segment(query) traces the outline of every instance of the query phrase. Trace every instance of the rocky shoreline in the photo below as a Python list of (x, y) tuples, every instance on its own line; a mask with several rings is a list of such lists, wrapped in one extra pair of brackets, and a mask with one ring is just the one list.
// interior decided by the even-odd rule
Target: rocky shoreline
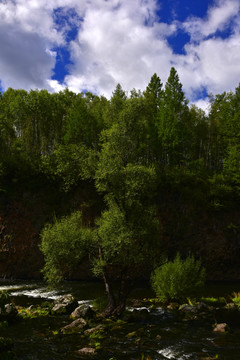
[[(63, 337), (72, 334), (79, 334), (79, 347), (76, 351), (76, 356), (83, 358), (100, 358), (105, 351), (104, 346), (104, 339), (115, 333), (124, 333), (126, 338), (134, 341), (134, 343), (139, 344), (149, 341), (148, 328), (143, 325), (146, 323), (152, 323), (151, 327), (154, 327), (153, 317), (161, 306), (170, 316), (174, 315), (177, 319), (183, 323), (196, 322), (205, 322), (212, 330), (212, 334), (226, 334), (231, 333), (233, 325), (240, 320), (240, 307), (232, 302), (225, 303), (219, 302), (214, 304), (206, 302), (200, 301), (190, 304), (189, 303), (183, 304), (174, 303), (166, 304), (160, 303), (157, 299), (131, 300), (128, 307), (120, 319), (114, 318), (103, 318), (96, 309), (89, 305), (85, 304), (79, 306), (77, 300), (70, 294), (65, 295), (51, 303), (44, 303), (41, 307), (31, 306), (27, 308), (16, 306), (10, 301), (10, 298), (2, 293), (1, 298), (0, 327), (0, 357), (4, 359), (17, 359), (14, 350), (14, 340), (2, 335), (6, 331), (1, 331), (18, 321), (25, 321), (30, 318), (45, 316), (58, 317), (63, 319), (61, 327), (53, 335), (57, 337)], [(157, 341), (161, 342), (162, 337), (162, 333), (155, 333), (154, 336)], [(202, 356), (200, 360), (209, 360), (216, 358)], [(131, 330), (130, 324), (138, 325), (134, 331)]]

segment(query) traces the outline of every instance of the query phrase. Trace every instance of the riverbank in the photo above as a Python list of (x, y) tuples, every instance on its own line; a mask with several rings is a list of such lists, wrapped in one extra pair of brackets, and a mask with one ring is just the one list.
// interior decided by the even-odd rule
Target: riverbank
[[(62, 289), (59, 293), (47, 294), (51, 296), (55, 296), (55, 300), (38, 297), (27, 297), (28, 301), (22, 297), (14, 296), (13, 301), (18, 303), (17, 307), (19, 315), (18, 321), (9, 325), (0, 336), (8, 337), (12, 339), (14, 346), (14, 352), (19, 360), (60, 360), (67, 359), (71, 360), (85, 358), (125, 360), (151, 359), (156, 360), (168, 359), (185, 360), (214, 359), (235, 360), (239, 359), (240, 346), (239, 341), (240, 332), (239, 327), (239, 309), (234, 305), (226, 307), (226, 303), (231, 301), (230, 297), (232, 293), (228, 293), (228, 300), (221, 296), (216, 303), (210, 296), (197, 303), (187, 304), (180, 309), (178, 305), (160, 304), (154, 299), (143, 299), (144, 288), (138, 291), (139, 296), (130, 298), (127, 311), (120, 320), (108, 319), (103, 320), (98, 318), (84, 319), (86, 323), (82, 323), (75, 328), (71, 327), (64, 331), (75, 319), (70, 318), (69, 314), (56, 315), (51, 312), (54, 302), (61, 297)], [(77, 297), (78, 305), (87, 304), (93, 305), (93, 301), (96, 297), (96, 283), (78, 284), (82, 296)], [(217, 324), (227, 323), (226, 331), (222, 333), (213, 331)], [(78, 352), (82, 349), (92, 349), (88, 355)], [(222, 296), (226, 291), (222, 287)], [(36, 295), (36, 289), (27, 289), (32, 290)], [(26, 304), (19, 305), (22, 301)], [(13, 292), (18, 290), (12, 288)], [(65, 288), (65, 292), (70, 289)]]

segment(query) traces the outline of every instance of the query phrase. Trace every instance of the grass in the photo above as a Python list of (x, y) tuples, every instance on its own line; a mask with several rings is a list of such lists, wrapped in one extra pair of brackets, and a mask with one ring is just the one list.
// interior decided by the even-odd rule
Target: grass
[(211, 305), (220, 304), (226, 304), (227, 302), (225, 298), (223, 297), (201, 297), (201, 301)]
[(18, 309), (18, 313), (22, 318), (27, 319), (31, 319), (39, 317), (48, 316), (49, 314), (49, 309), (45, 309), (41, 307), (37, 307), (32, 309), (19, 307)]

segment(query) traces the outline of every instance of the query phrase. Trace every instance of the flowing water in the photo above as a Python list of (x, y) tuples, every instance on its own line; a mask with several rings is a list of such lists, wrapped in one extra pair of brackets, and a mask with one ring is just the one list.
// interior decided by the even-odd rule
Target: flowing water
[[(146, 307), (144, 312), (148, 311), (148, 316), (136, 318), (125, 323), (116, 324), (106, 336), (100, 339), (95, 339), (101, 343), (101, 351), (94, 359), (111, 360), (140, 360), (149, 357), (154, 360), (160, 359), (187, 360), (209, 359), (240, 360), (240, 317), (235, 315), (226, 319), (224, 314), (215, 313), (215, 318), (187, 318), (176, 312), (160, 307), (154, 308)], [(15, 322), (4, 330), (0, 330), (0, 335), (10, 336), (14, 341), (14, 350), (19, 360), (67, 360), (82, 359), (76, 350), (89, 345), (86, 339), (82, 338), (80, 334), (57, 334), (59, 329), (70, 322), (68, 316), (47, 316)], [(103, 295), (105, 291), (101, 282), (67, 282), (57, 291), (48, 291), (44, 283), (40, 282), (31, 282), (7, 281), (1, 280), (0, 285), (0, 290), (8, 290), (16, 305), (28, 306), (39, 304), (46, 300), (51, 301), (67, 293), (71, 293), (82, 303), (91, 303), (94, 299)], [(207, 288), (206, 292), (209, 296), (220, 295), (225, 296), (230, 295), (234, 291), (240, 291), (240, 284), (224, 286), (215, 285)], [(217, 334), (212, 331), (215, 321), (228, 322), (231, 330), (226, 334)], [(153, 295), (148, 287), (140, 287), (132, 294), (132, 298), (141, 298)], [(135, 310), (129, 307), (129, 311)]]

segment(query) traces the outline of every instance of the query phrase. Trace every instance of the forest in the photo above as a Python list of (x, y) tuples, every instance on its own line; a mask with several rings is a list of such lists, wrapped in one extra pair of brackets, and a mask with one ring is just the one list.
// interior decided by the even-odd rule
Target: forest
[[(24, 270), (25, 263), (40, 256), (39, 243), (42, 238), (41, 250), (45, 256), (45, 277), (50, 281), (66, 277), (75, 278), (79, 263), (88, 257), (95, 276), (102, 276), (106, 284), (111, 285), (111, 277), (120, 279), (120, 293), (125, 296), (126, 281), (132, 273), (137, 277), (146, 277), (160, 263), (163, 256), (173, 259), (179, 251), (184, 257), (190, 253), (203, 262), (209, 279), (239, 280), (240, 230), (239, 204), (240, 192), (240, 84), (234, 92), (225, 92), (209, 98), (209, 114), (193, 105), (189, 105), (176, 70), (172, 68), (164, 88), (159, 76), (154, 74), (144, 92), (133, 89), (128, 95), (118, 83), (110, 99), (87, 92), (76, 94), (66, 89), (62, 92), (52, 94), (45, 90), (15, 90), (10, 88), (0, 96), (0, 212), (2, 228), (0, 228), (0, 256), (2, 263), (18, 258), (15, 262), (25, 276), (32, 277)], [(21, 238), (26, 230), (23, 225), (18, 239), (7, 220), (16, 202), (29, 210), (29, 223), (35, 223), (31, 240), (28, 232), (23, 244)], [(9, 262), (4, 269), (6, 276), (17, 276), (9, 270)], [(57, 242), (59, 231), (66, 235)], [(40, 259), (37, 268), (44, 263)], [(41, 207), (43, 201), (48, 207)], [(51, 248), (55, 248), (53, 257)], [(109, 298), (109, 303), (116, 301)]]

